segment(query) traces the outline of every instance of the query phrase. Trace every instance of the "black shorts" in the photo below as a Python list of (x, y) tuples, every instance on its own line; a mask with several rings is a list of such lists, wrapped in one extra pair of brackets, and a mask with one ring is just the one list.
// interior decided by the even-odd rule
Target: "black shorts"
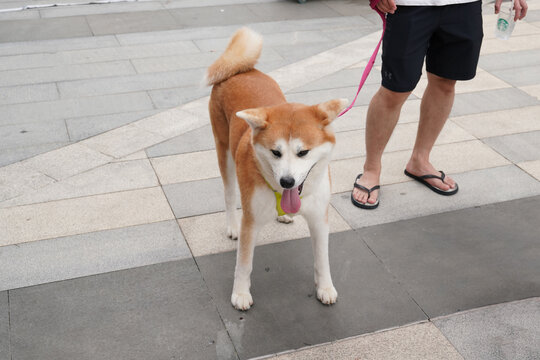
[(483, 35), (482, 20), (482, 1), (475, 1), (469, 3), (440, 6), (398, 6), (394, 14), (387, 14), (387, 26), (383, 41), (382, 66), (382, 86), (396, 92), (407, 92), (413, 90), (421, 77), (424, 58), (426, 58), (426, 70), (441, 77), (454, 80), (469, 80), (475, 77)]

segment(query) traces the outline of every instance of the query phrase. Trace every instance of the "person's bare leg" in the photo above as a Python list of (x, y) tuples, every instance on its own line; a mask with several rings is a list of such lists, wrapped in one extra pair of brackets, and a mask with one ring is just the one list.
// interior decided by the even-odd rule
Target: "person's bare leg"
[[(454, 99), (456, 81), (442, 78), (429, 72), (427, 72), (428, 84), (423, 95), (421, 105), (420, 120), (415, 145), (410, 159), (405, 169), (412, 174), (419, 176), (428, 174), (441, 175), (429, 161), (430, 154), (435, 142), (441, 131), (451, 111)], [(444, 190), (448, 190), (454, 188), (455, 184), (454, 180), (447, 176), (444, 183), (437, 179), (426, 179), (430, 184)]]
[[(366, 124), (366, 160), (364, 164), (364, 171), (362, 176), (358, 183), (363, 186), (369, 188), (379, 184), (381, 169), (381, 160), (384, 149), (398, 121), (402, 105), (408, 97), (410, 92), (401, 93), (391, 91), (381, 86), (377, 93), (373, 97), (368, 108)], [(369, 201), (367, 192), (353, 187), (353, 196), (358, 202), (372, 204), (376, 202), (378, 197), (378, 190), (372, 191)]]

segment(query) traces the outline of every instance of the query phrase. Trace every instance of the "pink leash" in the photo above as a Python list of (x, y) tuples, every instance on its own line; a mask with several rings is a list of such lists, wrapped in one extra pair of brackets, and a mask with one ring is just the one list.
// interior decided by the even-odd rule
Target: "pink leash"
[(351, 104), (338, 115), (338, 118), (346, 113), (353, 107), (364, 84), (372, 69), (378, 53), (381, 44), (383, 39), (386, 26), (386, 18), (384, 13), (379, 10), (376, 6), (379, 0), (370, 0), (370, 4), (371, 8), (377, 12), (381, 18), (383, 23), (383, 29), (381, 37), (363, 72), (356, 95)]

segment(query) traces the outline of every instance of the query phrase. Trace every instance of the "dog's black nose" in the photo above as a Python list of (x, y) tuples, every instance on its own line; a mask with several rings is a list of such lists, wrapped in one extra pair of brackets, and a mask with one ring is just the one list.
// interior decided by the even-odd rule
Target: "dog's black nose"
[(282, 177), (280, 180), (280, 185), (284, 188), (289, 189), (293, 187), (295, 183), (295, 182), (294, 178), (290, 177)]

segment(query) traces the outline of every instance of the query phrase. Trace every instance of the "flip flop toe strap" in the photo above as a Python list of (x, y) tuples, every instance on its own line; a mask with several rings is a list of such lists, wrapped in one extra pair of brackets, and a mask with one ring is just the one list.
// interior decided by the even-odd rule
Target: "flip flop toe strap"
[(433, 175), (431, 174), (420, 176), (421, 179), (438, 179), (442, 181), (442, 182), (446, 184), (444, 180), (446, 176), (444, 172), (443, 171), (439, 171), (441, 174), (441, 176)]
[(354, 185), (354, 187), (362, 190), (368, 193), (368, 199), (370, 198), (371, 194), (374, 190), (380, 189), (380, 186), (378, 185), (376, 185), (369, 189), (368, 188), (361, 185), (355, 182)]

